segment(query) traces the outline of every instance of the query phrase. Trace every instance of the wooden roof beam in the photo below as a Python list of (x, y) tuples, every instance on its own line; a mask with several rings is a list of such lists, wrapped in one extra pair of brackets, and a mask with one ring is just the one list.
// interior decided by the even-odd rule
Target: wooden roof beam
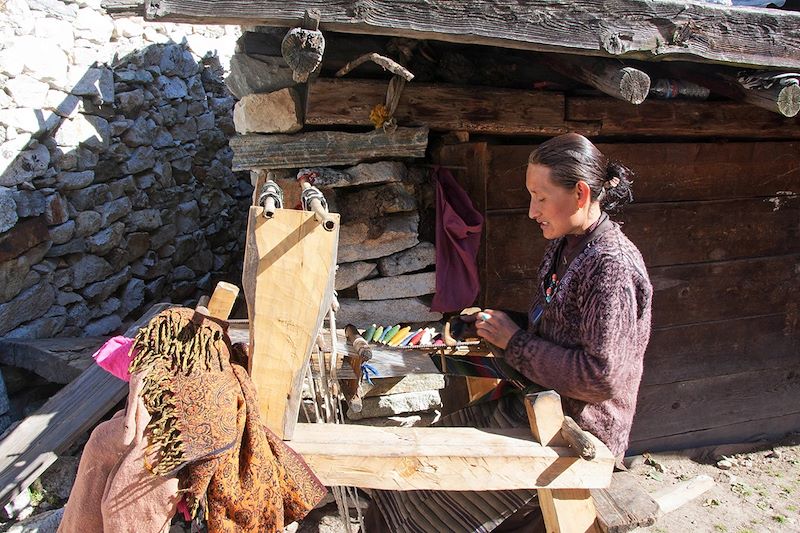
[[(415, 0), (362, 0), (335, 2), (319, 0), (290, 1), (264, 0), (245, 2), (238, 0), (145, 0), (145, 17), (150, 20), (195, 23), (288, 26), (299, 25), (307, 8), (320, 11), (322, 30), (396, 36), (541, 51), (648, 60), (685, 60), (760, 68), (800, 68), (800, 12), (733, 7), (683, 1), (603, 0), (520, 2), (516, 0), (468, 0), (457, 2), (419, 2)], [(128, 11), (132, 0), (106, 0), (104, 4), (111, 13), (115, 4), (124, 3)]]
[(544, 61), (547, 66), (563, 75), (582, 83), (591, 86), (612, 97), (635, 104), (640, 104), (647, 98), (651, 81), (649, 75), (641, 70), (623, 65), (617, 60), (565, 55), (550, 55)]
[(673, 79), (690, 81), (707, 88), (713, 92), (729, 99), (747, 103), (790, 118), (800, 114), (800, 71), (789, 72), (754, 70), (745, 70), (721, 67), (713, 70), (691, 63), (670, 64), (663, 74)]

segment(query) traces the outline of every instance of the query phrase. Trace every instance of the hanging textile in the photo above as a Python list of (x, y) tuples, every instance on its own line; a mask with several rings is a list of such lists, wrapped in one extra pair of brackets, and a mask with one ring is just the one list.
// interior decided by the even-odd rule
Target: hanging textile
[(458, 311), (473, 304), (480, 290), (480, 283), (477, 262), (477, 255), (480, 243), (483, 220), (481, 213), (473, 206), (473, 202), (449, 171), (440, 167), (433, 171), (433, 176), (436, 186), (436, 290), (430, 310), (442, 312)]

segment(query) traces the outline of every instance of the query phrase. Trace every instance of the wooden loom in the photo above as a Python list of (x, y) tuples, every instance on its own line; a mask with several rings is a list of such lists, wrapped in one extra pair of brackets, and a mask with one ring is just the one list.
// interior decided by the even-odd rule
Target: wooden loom
[(582, 435), (597, 450), (593, 459), (586, 460), (564, 439), (569, 433), (558, 394), (550, 391), (525, 398), (531, 429), (421, 428), (391, 428), (350, 425), (297, 423), (303, 377), (313, 346), (332, 302), (338, 240), (338, 215), (331, 215), (337, 226), (328, 232), (312, 212), (277, 209), (270, 220), (263, 216), (261, 207), (250, 207), (243, 279), (249, 315), (251, 373), (266, 424), (299, 452), (325, 485), (395, 490), (474, 490), (537, 489), (548, 532), (600, 531), (590, 490), (609, 487), (615, 458), (604, 444), (589, 434)]

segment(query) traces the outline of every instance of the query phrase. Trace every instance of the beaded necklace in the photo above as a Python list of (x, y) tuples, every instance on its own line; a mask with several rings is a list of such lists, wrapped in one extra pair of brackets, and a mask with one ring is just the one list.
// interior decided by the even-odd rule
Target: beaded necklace
[(556, 273), (553, 273), (550, 280), (548, 285), (545, 291), (545, 299), (546, 303), (550, 303), (554, 297), (558, 287), (558, 278)]

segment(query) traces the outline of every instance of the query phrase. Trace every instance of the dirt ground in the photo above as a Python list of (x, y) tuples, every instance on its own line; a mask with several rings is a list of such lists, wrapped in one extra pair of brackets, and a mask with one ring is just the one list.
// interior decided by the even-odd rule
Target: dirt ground
[(735, 453), (737, 446), (721, 447), (696, 461), (679, 454), (653, 454), (647, 459), (645, 455), (633, 463), (631, 468), (644, 488), (651, 493), (703, 474), (715, 479), (714, 487), (694, 500), (659, 518), (653, 526), (639, 529), (640, 532), (657, 533), (709, 532), (724, 533), (799, 532), (800, 528), (800, 434), (796, 434), (770, 447), (762, 447), (748, 453)]

